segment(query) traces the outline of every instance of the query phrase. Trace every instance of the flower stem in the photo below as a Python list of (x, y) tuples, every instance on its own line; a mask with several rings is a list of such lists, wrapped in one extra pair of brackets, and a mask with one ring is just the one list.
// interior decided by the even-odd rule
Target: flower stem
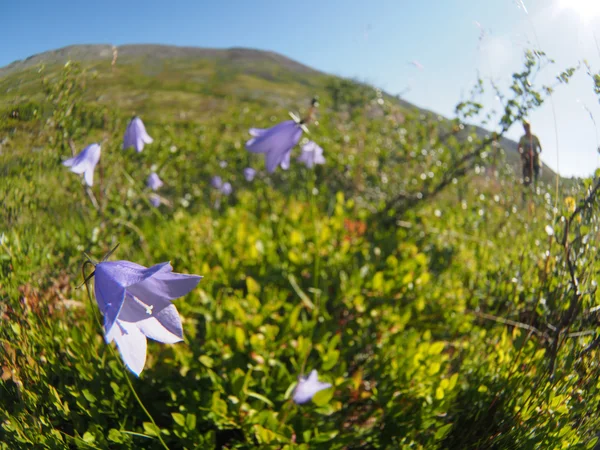
[[(157, 437), (160, 442), (165, 449), (169, 450), (169, 448), (163, 439), (160, 433), (160, 428), (158, 427), (149, 411), (147, 410), (142, 401), (138, 395), (130, 379), (130, 377), (125, 368), (123, 366), (124, 370), (124, 374), (131, 391), (140, 406), (147, 416), (154, 427), (157, 433)], [(109, 347), (113, 353), (114, 355), (114, 351), (112, 347)]]
[[(132, 383), (128, 372), (124, 364), (122, 364), (123, 373), (129, 387), (133, 395), (144, 412), (154, 427), (154, 431), (158, 432), (156, 436), (162, 445), (166, 450), (170, 450), (166, 443), (164, 441), (160, 433), (160, 429), (138, 395)], [(101, 327), (101, 321), (94, 306), (88, 284), (88, 278), (86, 278), (85, 269), (88, 264), (94, 264), (87, 261), (82, 266), (82, 273), (88, 297), (95, 316), (98, 323)], [(115, 352), (112, 346), (108, 344), (109, 352), (110, 350), (112, 356), (117, 359), (122, 361)]]
[(313, 170), (311, 176), (311, 186), (309, 190), (311, 209), (314, 231), (315, 256), (313, 273), (314, 283), (313, 302), (316, 307), (316, 314), (318, 315), (320, 311), (319, 273), (320, 269), (320, 229), (316, 215), (316, 211), (317, 207), (316, 202), (316, 196), (314, 192), (316, 185), (316, 170)]

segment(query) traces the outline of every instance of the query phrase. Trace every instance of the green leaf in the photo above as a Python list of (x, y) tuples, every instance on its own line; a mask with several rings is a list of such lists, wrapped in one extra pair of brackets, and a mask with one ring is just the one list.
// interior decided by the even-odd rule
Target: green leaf
[(439, 440), (443, 439), (450, 430), (454, 424), (450, 423), (443, 426), (437, 429), (437, 430), (434, 437), (435, 440)]
[(269, 430), (258, 424), (255, 424), (253, 428), (255, 433), (256, 438), (259, 444), (270, 444), (276, 439), (276, 435), (273, 431)]
[(249, 391), (248, 390), (247, 395), (248, 397), (252, 397), (254, 398), (262, 401), (273, 408), (274, 405), (269, 399), (262, 395), (255, 392)]
[(329, 403), (329, 401), (332, 399), (334, 392), (333, 386), (332, 388), (325, 389), (316, 393), (313, 397), (312, 400), (315, 405), (319, 406), (323, 406)]
[(82, 392), (83, 396), (85, 397), (88, 402), (92, 404), (96, 402), (97, 399), (96, 398), (88, 389), (83, 389)]
[(199, 361), (205, 366), (209, 368), (212, 368), (213, 366), (213, 359), (206, 355), (202, 355), (199, 357)]
[(245, 333), (243, 329), (239, 327), (235, 327), (235, 339), (237, 347), (240, 351), (244, 350), (245, 347), (246, 337)]
[(172, 416), (175, 423), (180, 426), (183, 427), (185, 426), (185, 416), (184, 418), (183, 414), (177, 413), (172, 413)]
[(260, 292), (260, 285), (251, 277), (247, 276), (246, 279), (246, 284), (248, 293), (252, 294), (256, 294)]
[(196, 415), (191, 413), (187, 413), (186, 418), (185, 425), (187, 430), (192, 431), (196, 429), (196, 424), (197, 422)]
[(150, 422), (143, 422), (143, 427), (145, 435), (157, 437), (160, 433), (160, 429), (156, 426)]
[(295, 328), (298, 321), (299, 315), (301, 311), (303, 306), (302, 304), (297, 304), (292, 310), (289, 315), (288, 322), (291, 329)]
[(109, 430), (108, 436), (108, 440), (112, 442), (118, 443), (122, 443), (125, 442), (123, 434), (118, 430), (113, 428)]
[(327, 371), (334, 367), (337, 363), (339, 359), (340, 353), (336, 350), (332, 350), (334, 351), (330, 351), (324, 356), (322, 366), (322, 370)]
[(293, 275), (288, 275), (288, 279), (294, 290), (300, 298), (303, 303), (309, 310), (313, 310), (315, 306), (314, 305), (306, 293), (304, 293), (298, 285)]
[(445, 343), (440, 341), (434, 343), (429, 347), (428, 352), (431, 355), (436, 355), (441, 353), (445, 347)]
[(435, 393), (435, 398), (438, 400), (442, 400), (444, 397), (444, 389), (440, 386), (438, 386)]
[(226, 402), (221, 399), (219, 393), (220, 392), (214, 392), (212, 398), (212, 411), (216, 413), (218, 415), (223, 417), (227, 417), (227, 406)]

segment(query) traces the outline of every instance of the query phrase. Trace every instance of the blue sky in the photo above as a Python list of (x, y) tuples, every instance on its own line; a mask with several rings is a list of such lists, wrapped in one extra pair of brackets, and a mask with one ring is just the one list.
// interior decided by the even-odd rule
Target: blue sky
[[(77, 43), (157, 43), (209, 47), (242, 46), (276, 51), (320, 70), (369, 82), (391, 93), (405, 92), (404, 99), (450, 117), (456, 103), (467, 95), (478, 74), (494, 78), (501, 86), (521, 65), (523, 50), (537, 44), (557, 61), (539, 79), (549, 83), (559, 70), (586, 58), (596, 72), (600, 71), (600, 51), (594, 43), (594, 33), (600, 37), (600, 0), (523, 0), (527, 12), (519, 6), (520, 0), (378, 0), (364, 1), (342, 0), (310, 0), (290, 2), (226, 0), (215, 1), (180, 0), (171, 2), (130, 0), (126, 1), (80, 2), (62, 0), (13, 2), (0, 0), (0, 43), (0, 66), (36, 53)], [(554, 109), (549, 102), (531, 117), (533, 130), (540, 138), (543, 147), (542, 160), (564, 175), (590, 175), (599, 165), (597, 147), (600, 136), (588, 110), (600, 126), (600, 103), (593, 93), (590, 79), (583, 72), (553, 97)], [(508, 135), (517, 139), (523, 130), (515, 125)], [(411, 61), (418, 61), (422, 69), (417, 68)], [(494, 98), (490, 95), (488, 102), (493, 106)]]

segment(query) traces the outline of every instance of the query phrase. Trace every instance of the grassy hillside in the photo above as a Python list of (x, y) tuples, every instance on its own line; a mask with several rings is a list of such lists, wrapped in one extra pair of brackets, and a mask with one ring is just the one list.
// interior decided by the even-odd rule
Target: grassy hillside
[[(128, 45), (116, 47), (109, 45), (77, 45), (32, 56), (0, 69), (0, 108), (14, 107), (30, 100), (43, 104), (43, 95), (40, 88), (40, 76), (46, 76), (51, 83), (67, 60), (80, 61), (93, 77), (86, 85), (85, 100), (139, 114), (152, 119), (184, 120), (198, 121), (228, 101), (249, 101), (289, 108), (323, 90), (330, 80), (329, 76), (275, 53), (249, 49), (235, 48), (226, 50), (156, 45)], [(517, 143), (503, 137), (501, 144), (512, 167), (520, 174), (520, 159), (517, 154)], [(386, 97), (404, 111), (414, 111), (434, 117), (433, 113), (419, 109), (407, 102)], [(543, 176), (544, 182), (553, 182), (556, 173), (544, 165)], [(481, 137), (489, 132), (476, 126), (475, 130)], [(116, 55), (114, 68), (112, 62)]]
[[(344, 449), (365, 448), (537, 449), (592, 448), (596, 445), (600, 402), (597, 292), (598, 186), (596, 179), (558, 188), (545, 182), (524, 189), (496, 142), (468, 126), (469, 110), (450, 121), (401, 104), (376, 89), (327, 76), (273, 54), (240, 50), (219, 51), (162, 47), (121, 47), (115, 67), (108, 46), (77, 46), (8, 66), (0, 77), (0, 429), (0, 448), (189, 449), (220, 448)], [(126, 260), (147, 266), (170, 260), (176, 272), (204, 276), (197, 288), (174, 302), (182, 318), (184, 342), (171, 345), (149, 341), (145, 369), (137, 379), (125, 367), (113, 344), (105, 344), (95, 297), (81, 287), (84, 253), (98, 261), (119, 244), (109, 261)], [(296, 161), (300, 149), (294, 149), (290, 170), (266, 174), (262, 156), (244, 150), (250, 127), (266, 128), (289, 118), (288, 109), (304, 117), (314, 94), (322, 103), (306, 137), (323, 146), (326, 163), (311, 170)], [(103, 145), (92, 188), (60, 163), (93, 141)], [(514, 78), (531, 89), (514, 95), (509, 121), (516, 122), (537, 104), (531, 76), (541, 56), (529, 55), (529, 68)], [(125, 128), (133, 113), (141, 115), (153, 140), (141, 153), (120, 148)], [(308, 404), (297, 405), (292, 399), (298, 378), (314, 370), (333, 387), (318, 392)], [(146, 178), (155, 171), (163, 181), (160, 206), (153, 207)], [(210, 186), (215, 174), (234, 186), (229, 197)], [(257, 177), (249, 183), (242, 174), (245, 167), (257, 168)], [(62, 57), (79, 59), (65, 67)]]

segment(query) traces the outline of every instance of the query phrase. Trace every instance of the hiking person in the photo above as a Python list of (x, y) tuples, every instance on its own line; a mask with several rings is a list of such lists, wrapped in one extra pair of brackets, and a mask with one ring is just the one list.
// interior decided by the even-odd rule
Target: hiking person
[(527, 120), (523, 121), (523, 126), (525, 133), (520, 139), (518, 145), (518, 150), (521, 157), (523, 168), (522, 172), (523, 174), (524, 185), (528, 186), (532, 180), (536, 183), (540, 172), (540, 162), (539, 155), (542, 150), (538, 137), (531, 133), (531, 125)]

